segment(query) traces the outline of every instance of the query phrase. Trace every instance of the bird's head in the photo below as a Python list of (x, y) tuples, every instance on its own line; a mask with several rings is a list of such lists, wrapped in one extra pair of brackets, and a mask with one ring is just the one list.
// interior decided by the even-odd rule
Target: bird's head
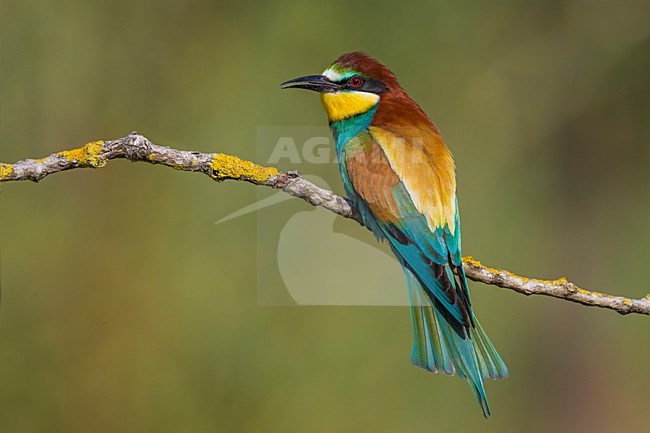
[(380, 101), (395, 92), (401, 90), (393, 73), (372, 57), (360, 52), (352, 52), (341, 56), (334, 62), (320, 75), (313, 75), (301, 77), (282, 83), (281, 88), (301, 88), (319, 92), (330, 123), (333, 123), (360, 115), (376, 108)]

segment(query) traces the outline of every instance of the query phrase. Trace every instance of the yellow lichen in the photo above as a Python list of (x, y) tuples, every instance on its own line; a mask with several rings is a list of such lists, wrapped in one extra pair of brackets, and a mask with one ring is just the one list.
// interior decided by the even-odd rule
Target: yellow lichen
[(518, 278), (525, 282), (529, 280), (528, 278), (520, 276), (509, 271), (501, 269), (492, 268), (484, 265), (479, 261), (475, 259), (471, 256), (467, 256), (463, 257), (464, 266), (470, 266), (478, 268), (483, 269), (492, 274), (502, 274), (508, 277)]
[(12, 164), (8, 164), (0, 163), (0, 179), (3, 179), (9, 176), (13, 173), (13, 166)]
[(212, 171), (212, 177), (218, 180), (229, 179), (243, 179), (261, 183), (278, 174), (278, 170), (273, 167), (264, 167), (231, 155), (221, 154), (215, 154), (211, 165)]
[(58, 154), (62, 156), (69, 161), (73, 162), (82, 167), (92, 167), (96, 168), (105, 166), (107, 161), (100, 156), (100, 152), (104, 149), (104, 141), (95, 141), (85, 144), (83, 147), (76, 149), (59, 152)]
[(475, 259), (471, 256), (465, 256), (464, 258), (463, 256), (463, 261), (466, 266), (472, 266), (477, 268), (481, 268), (491, 273), (500, 273), (504, 272), (507, 274), (511, 274), (507, 271), (488, 267), (484, 265), (479, 261)]
[(503, 269), (492, 268), (484, 265), (479, 261), (470, 256), (464, 256), (463, 261), (464, 265), (484, 270), (491, 274), (503, 276), (510, 279), (516, 279), (518, 284), (522, 285), (530, 283), (534, 283), (546, 285), (561, 285), (567, 283), (566, 278), (561, 278), (558, 280), (547, 280), (531, 278), (522, 276)]
[(464, 258), (463, 256), (463, 261), (465, 264), (466, 265), (477, 267), (483, 267), (483, 266), (479, 261), (475, 259), (471, 256), (465, 256)]
[(155, 154), (151, 153), (147, 155), (147, 159), (152, 162), (156, 160)]

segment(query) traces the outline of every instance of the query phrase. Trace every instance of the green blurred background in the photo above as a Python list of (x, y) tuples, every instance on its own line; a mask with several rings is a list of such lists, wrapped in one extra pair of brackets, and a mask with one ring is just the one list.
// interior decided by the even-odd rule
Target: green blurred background
[[(344, 0), (253, 2), (219, 1), (1, 1), (1, 108), (0, 161), (42, 156), (92, 140), (120, 137), (136, 129), (159, 144), (202, 151), (224, 151), (255, 160), (258, 125), (323, 125), (326, 119), (314, 94), (281, 92), (278, 83), (295, 76), (319, 72), (342, 52), (361, 49), (392, 67), (404, 86), (439, 125), (457, 160), (465, 255), (533, 277), (566, 277), (585, 287), (638, 298), (647, 294), (650, 233), (650, 125), (650, 3), (644, 1), (349, 2)], [(215, 184), (203, 176), (118, 160), (99, 171), (81, 170), (50, 177), (41, 182), (1, 185), (0, 432), (339, 432), (551, 432), (642, 432), (650, 425), (649, 317), (627, 316), (542, 297), (526, 297), (494, 287), (472, 283), (475, 304), (483, 324), (511, 368), (512, 378), (487, 384), (494, 417), (485, 422), (466, 385), (457, 379), (428, 375), (409, 364), (410, 327), (407, 309), (396, 307), (261, 307), (256, 302), (256, 215), (251, 214), (223, 227), (213, 221), (256, 200), (257, 188), (240, 182)], [(370, 243), (372, 237), (343, 220), (336, 223)], [(296, 201), (281, 204), (308, 211), (308, 205)], [(352, 283), (363, 286), (364, 274)]]

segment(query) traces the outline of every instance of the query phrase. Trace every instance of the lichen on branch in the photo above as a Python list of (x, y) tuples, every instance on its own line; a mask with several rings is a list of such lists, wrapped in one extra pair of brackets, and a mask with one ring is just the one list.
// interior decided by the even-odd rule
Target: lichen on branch
[(89, 142), (80, 148), (58, 152), (58, 155), (60, 155), (70, 162), (77, 164), (80, 167), (91, 167), (96, 168), (106, 166), (107, 160), (100, 157), (100, 155), (104, 148), (104, 141), (99, 141)]
[(218, 180), (230, 179), (239, 180), (251, 180), (258, 183), (263, 183), (273, 176), (277, 176), (279, 172), (277, 168), (273, 167), (264, 167), (247, 160), (243, 160), (235, 156), (220, 153), (214, 155), (210, 166), (213, 172), (212, 177)]

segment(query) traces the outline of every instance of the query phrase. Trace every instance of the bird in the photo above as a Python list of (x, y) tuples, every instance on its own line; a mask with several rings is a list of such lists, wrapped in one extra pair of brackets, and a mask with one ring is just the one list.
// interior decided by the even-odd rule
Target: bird
[(358, 212), (364, 225), (369, 228), (378, 240), (387, 242), (404, 271), (410, 306), (412, 333), (411, 362), (419, 367), (430, 372), (457, 376), (467, 381), (486, 418), (491, 415), (483, 380), (504, 378), (509, 375), (508, 368), (479, 323), (474, 312), (462, 261), (460, 221), (456, 191), (455, 162), (438, 129), (422, 108), (402, 88), (393, 72), (370, 55), (358, 51), (341, 55), (319, 75), (302, 76), (282, 83), (281, 88), (307, 89), (318, 92), (335, 142), (337, 159), (346, 195)]

